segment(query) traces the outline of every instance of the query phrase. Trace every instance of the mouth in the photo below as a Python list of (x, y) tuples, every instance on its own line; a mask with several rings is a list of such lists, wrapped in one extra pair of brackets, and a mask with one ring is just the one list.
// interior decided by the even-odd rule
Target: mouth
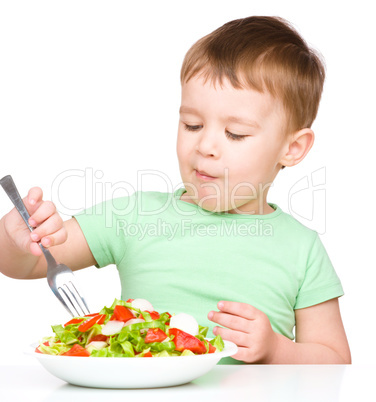
[(199, 179), (206, 180), (213, 180), (217, 178), (217, 177), (210, 176), (207, 172), (201, 170), (199, 171), (200, 170), (196, 170), (195, 169), (196, 175)]

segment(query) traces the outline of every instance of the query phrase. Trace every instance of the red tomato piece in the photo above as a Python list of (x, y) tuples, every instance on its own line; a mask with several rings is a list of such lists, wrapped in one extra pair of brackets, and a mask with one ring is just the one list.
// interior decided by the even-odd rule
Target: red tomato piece
[(78, 327), (78, 331), (82, 332), (86, 332), (87, 331), (95, 324), (103, 324), (104, 320), (105, 320), (106, 316), (105, 314), (99, 314), (97, 315), (92, 317), (85, 321)]
[(208, 353), (215, 353), (216, 349), (209, 341), (209, 348)]
[(99, 313), (91, 313), (93, 314), (88, 314), (84, 316), (86, 317), (91, 317), (99, 315)]
[[(172, 316), (170, 313), (166, 312), (166, 315), (167, 313), (170, 319)], [(169, 325), (170, 324), (170, 320), (168, 320), (167, 322), (166, 320), (166, 325)]]
[(80, 345), (79, 344), (75, 344), (71, 349), (61, 355), (64, 356), (82, 356), (86, 357), (90, 356), (90, 353), (84, 348)]
[(102, 334), (98, 334), (98, 335), (93, 336), (95, 337), (90, 338), (90, 342), (95, 341), (101, 341), (106, 342), (108, 338), (108, 336)]
[(114, 312), (110, 320), (115, 320), (119, 321), (126, 322), (131, 319), (135, 318), (135, 317), (131, 311), (127, 308), (125, 306), (117, 305), (116, 305), (114, 309)]
[(64, 327), (68, 326), (67, 325), (80, 323), (81, 322), (85, 320), (84, 318), (74, 318), (72, 319), (66, 323), (65, 322)]
[(103, 324), (106, 318), (106, 314), (101, 314), (99, 319), (96, 323), (100, 325)]
[(145, 353), (143, 357), (153, 357), (151, 352), (149, 351), (150, 352)]
[(134, 301), (134, 299), (129, 299), (125, 302), (130, 303)]
[(195, 337), (187, 333), (176, 328), (169, 328), (169, 334), (174, 336), (173, 343), (174, 341), (176, 350), (181, 352), (186, 349), (191, 351), (196, 354), (206, 354), (206, 348), (205, 344)]
[(162, 342), (165, 338), (166, 340), (167, 336), (166, 333), (159, 328), (149, 328), (146, 335), (145, 339), (145, 343)]
[(159, 313), (155, 311), (151, 312), (149, 311), (145, 311), (150, 314), (152, 320), (156, 320), (160, 318), (160, 314)]

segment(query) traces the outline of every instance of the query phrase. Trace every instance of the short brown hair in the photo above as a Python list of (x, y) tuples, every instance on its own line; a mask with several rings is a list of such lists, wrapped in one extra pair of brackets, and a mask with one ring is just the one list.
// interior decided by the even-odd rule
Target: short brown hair
[(286, 132), (291, 133), (307, 127), (311, 127), (317, 113), (325, 79), (325, 67), (320, 55), (314, 50), (310, 48), (293, 27), (286, 21), (281, 18), (264, 16), (253, 16), (247, 18), (235, 20), (227, 23), (210, 34), (197, 41), (186, 54), (181, 71), (181, 82), (185, 83), (198, 74), (202, 75), (205, 79), (222, 84), (224, 77), (228, 79), (234, 88), (249, 88), (262, 92), (266, 90), (274, 97), (281, 101), (287, 114), (287, 123)]

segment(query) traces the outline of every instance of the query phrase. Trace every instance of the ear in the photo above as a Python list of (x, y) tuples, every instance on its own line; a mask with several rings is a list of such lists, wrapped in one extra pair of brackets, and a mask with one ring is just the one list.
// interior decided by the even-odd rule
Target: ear
[(310, 150), (313, 145), (314, 141), (314, 132), (309, 128), (305, 128), (298, 131), (291, 136), (288, 145), (287, 152), (283, 156), (279, 162), (284, 166), (290, 167), (299, 163), (303, 160)]

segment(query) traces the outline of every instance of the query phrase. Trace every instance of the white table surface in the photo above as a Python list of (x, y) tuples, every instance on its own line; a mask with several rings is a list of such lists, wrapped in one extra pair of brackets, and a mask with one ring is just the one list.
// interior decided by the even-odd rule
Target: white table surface
[(202, 377), (184, 385), (166, 388), (144, 389), (99, 389), (79, 387), (68, 384), (52, 375), (37, 362), (34, 364), (0, 365), (0, 402), (7, 402), (20, 401), (24, 402), (43, 401), (63, 402), (74, 401), (106, 402), (117, 401), (188, 401), (192, 402), (203, 401), (248, 401), (331, 402), (342, 401), (361, 402), (376, 401), (375, 383), (376, 379), (376, 364), (367, 366), (349, 365), (336, 366), (328, 365), (281, 365), (248, 365), (244, 366), (230, 365), (218, 365), (211, 371)]

